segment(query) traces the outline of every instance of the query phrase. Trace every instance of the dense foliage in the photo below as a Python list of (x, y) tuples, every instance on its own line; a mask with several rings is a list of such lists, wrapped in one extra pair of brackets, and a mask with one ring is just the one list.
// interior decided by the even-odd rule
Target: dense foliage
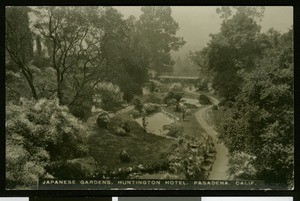
[[(247, 74), (244, 81), (241, 94), (236, 96), (236, 100), (231, 107), (225, 109), (223, 113), (227, 116), (220, 127), (221, 132), (221, 136), (224, 141), (231, 150), (239, 150), (256, 157), (250, 161), (256, 170), (256, 177), (261, 179), (263, 178), (269, 181), (286, 182), (292, 180), (293, 170), (293, 157), (294, 149), (293, 138), (294, 134), (293, 130), (294, 126), (293, 119), (294, 112), (293, 101), (293, 69), (292, 30), (290, 32), (279, 36), (278, 43), (264, 53), (264, 57), (257, 62), (257, 67), (252, 72)], [(241, 141), (246, 142), (241, 145)]]
[(86, 155), (88, 150), (85, 145), (86, 137), (83, 132), (84, 128), (80, 121), (70, 114), (68, 108), (64, 106), (60, 106), (57, 98), (53, 99), (41, 99), (37, 101), (21, 98), (18, 103), (8, 103), (6, 107), (6, 148), (7, 152), (6, 159), (6, 168), (8, 187), (20, 186), (29, 187), (36, 185), (37, 179), (45, 177), (51, 177), (57, 173), (47, 171), (60, 162), (84, 156)]
[(177, 51), (181, 47), (185, 44), (185, 42), (182, 37), (178, 37), (176, 34), (179, 29), (178, 23), (173, 19), (171, 15), (172, 11), (170, 7), (166, 6), (146, 6), (141, 9), (143, 13), (142, 13), (137, 24), (137, 28), (139, 32), (143, 37), (143, 42), (149, 53), (150, 65), (151, 68), (159, 72), (172, 71), (172, 67), (175, 63), (172, 59), (170, 53), (171, 50)]
[(95, 105), (105, 110), (109, 110), (113, 109), (113, 108), (121, 105), (123, 100), (123, 94), (118, 86), (108, 82), (101, 82), (96, 85), (94, 89), (96, 90), (96, 92), (93, 98), (94, 102)]
[(251, 7), (238, 8), (234, 10), (223, 8), (219, 11), (224, 18), (220, 33), (212, 35), (212, 39), (206, 48), (194, 55), (194, 60), (199, 66), (201, 71), (210, 75), (213, 85), (219, 96), (223, 97), (218, 109), (214, 110), (215, 116), (215, 122), (221, 139), (229, 149), (230, 156), (229, 163), (229, 173), (233, 179), (258, 179), (283, 184), (291, 184), (293, 180), (294, 156), (294, 126), (293, 61), (293, 29), (283, 34), (272, 29), (265, 33), (260, 33), (260, 27), (254, 18), (263, 16), (261, 12)]
[[(148, 70), (155, 62), (159, 67), (172, 63), (170, 59), (170, 50), (177, 50), (183, 44), (183, 40), (175, 36), (179, 26), (172, 18), (170, 8), (154, 8), (159, 12), (149, 15), (148, 8), (141, 9), (144, 13), (138, 21), (132, 15), (127, 19), (115, 8), (107, 6), (103, 7), (91, 6), (78, 7), (74, 6), (55, 6), (15, 7), (6, 7), (5, 17), (6, 29), (5, 33), (6, 105), (6, 172), (7, 183), (9, 188), (33, 188), (39, 178), (69, 178), (89, 177), (93, 175), (95, 165), (92, 157), (88, 157), (88, 151), (86, 139), (88, 132), (84, 125), (93, 117), (92, 108), (104, 110), (115, 111), (122, 108), (123, 104), (132, 100), (134, 96), (142, 93), (142, 87), (148, 80)], [(153, 32), (161, 29), (164, 24), (166, 33), (150, 41), (145, 39), (150, 25)], [(98, 124), (107, 123), (109, 120), (107, 116), (98, 118)], [(154, 62), (155, 57), (153, 53), (163, 55), (164, 59), (159, 59)], [(161, 45), (158, 49), (148, 45), (154, 42)], [(129, 132), (128, 125), (122, 125), (120, 129)], [(152, 20), (156, 15), (159, 19), (153, 24)]]
[(252, 16), (248, 14), (253, 9), (250, 7), (238, 7), (235, 12), (235, 14), (228, 12), (224, 15), (228, 17), (222, 21), (220, 32), (216, 34), (211, 34), (211, 39), (207, 46), (200, 51), (196, 52), (192, 56), (192, 58), (196, 64), (200, 67), (200, 72), (207, 75), (211, 80), (214, 88), (220, 96), (229, 99), (231, 99), (240, 92), (240, 87), (242, 79), (238, 72), (243, 69), (245, 70), (249, 70), (254, 67), (254, 62), (261, 54), (263, 43), (258, 36), (261, 28), (254, 19), (259, 14), (251, 12)]
[(199, 103), (203, 105), (207, 105), (212, 104), (212, 103), (209, 97), (203, 94), (202, 94), (200, 95), (199, 96)]

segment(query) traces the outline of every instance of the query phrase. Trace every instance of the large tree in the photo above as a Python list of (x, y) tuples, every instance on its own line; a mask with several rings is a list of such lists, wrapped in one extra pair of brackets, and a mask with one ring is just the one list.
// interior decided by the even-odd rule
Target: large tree
[(138, 30), (142, 37), (143, 42), (148, 49), (149, 53), (150, 65), (151, 68), (157, 70), (158, 72), (171, 71), (174, 64), (174, 62), (171, 57), (170, 53), (172, 50), (176, 51), (185, 44), (185, 42), (182, 37), (178, 37), (176, 34), (179, 29), (179, 25), (172, 17), (172, 11), (170, 7), (166, 6), (146, 6), (141, 8), (142, 12), (143, 12), (138, 21), (137, 26)]
[[(11, 75), (15, 75), (19, 73), (25, 78), (27, 83), (30, 88), (31, 92), (33, 98), (38, 99), (38, 94), (35, 83), (34, 76), (34, 66), (30, 65), (33, 58), (33, 52), (32, 33), (29, 27), (29, 18), (28, 14), (31, 10), (27, 7), (7, 7), (6, 10), (5, 23), (6, 27), (5, 34), (5, 47), (7, 58), (6, 68), (7, 72)], [(10, 85), (9, 90), (13, 89)], [(23, 93), (21, 92), (15, 92), (18, 93)]]
[[(243, 178), (251, 176), (258, 179), (262, 179), (268, 182), (276, 182), (281, 183), (292, 182), (293, 174), (293, 161), (294, 148), (293, 140), (294, 134), (293, 130), (294, 126), (293, 114), (294, 116), (293, 79), (293, 31), (291, 30), (287, 33), (281, 34), (271, 29), (265, 36), (268, 41), (269, 46), (262, 54), (262, 58), (256, 60), (254, 69), (250, 72), (243, 72), (244, 78), (241, 87), (241, 93), (235, 97), (235, 102), (221, 107), (220, 114), (220, 119), (217, 119), (218, 123), (218, 128), (221, 138), (229, 149), (231, 158), (236, 158), (239, 153), (244, 153), (250, 156), (247, 163), (252, 165), (256, 169), (250, 176), (248, 171), (241, 171), (241, 164), (231, 164), (231, 174)], [(235, 166), (240, 167), (237, 172)], [(246, 163), (243, 160), (242, 164)]]
[(212, 80), (213, 86), (219, 94), (219, 95), (228, 99), (231, 99), (239, 93), (242, 80), (239, 73), (245, 70), (248, 71), (254, 68), (254, 61), (261, 53), (263, 49), (262, 42), (258, 36), (260, 32), (260, 27), (256, 19), (262, 16), (263, 11), (255, 7), (236, 7), (233, 10), (227, 7), (224, 7), (217, 12), (220, 13), (223, 19), (221, 26), (220, 32), (216, 34), (211, 34), (211, 39), (207, 47), (200, 51), (195, 53), (192, 57), (196, 64), (200, 67), (201, 71), (211, 76)]
[[(98, 17), (97, 8), (91, 7), (86, 7), (82, 8), (76, 7), (42, 7), (35, 10), (36, 19), (41, 19), (35, 21), (34, 27), (38, 30), (38, 32), (43, 38), (47, 46), (51, 61), (51, 67), (55, 70), (57, 87), (56, 89), (57, 95), (62, 104), (69, 104), (75, 101), (80, 96), (82, 91), (101, 63), (97, 63), (99, 56), (99, 51), (100, 40), (97, 39), (101, 36), (101, 31), (94, 24)], [(74, 92), (73, 94), (66, 94), (66, 85), (72, 83)]]

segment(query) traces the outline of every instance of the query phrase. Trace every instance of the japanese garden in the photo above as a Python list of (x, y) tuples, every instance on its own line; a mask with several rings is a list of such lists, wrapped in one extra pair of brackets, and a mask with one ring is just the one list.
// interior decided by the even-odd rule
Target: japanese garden
[(294, 171), (294, 77), (293, 26), (283, 33), (272, 28), (262, 33), (260, 24), (268, 7), (215, 7), (215, 13), (221, 20), (218, 32), (210, 34), (205, 47), (175, 56), (187, 43), (184, 37), (177, 35), (182, 26), (173, 17), (173, 8), (169, 6), (143, 6), (139, 16), (130, 15), (126, 17), (116, 7), (102, 6), (40, 6), (6, 7), (5, 20), (5, 90), (6, 112), (5, 116), (6, 154), (6, 184), (8, 189), (35, 189), (39, 179), (149, 179), (204, 180), (258, 180), (289, 188), (293, 187)]

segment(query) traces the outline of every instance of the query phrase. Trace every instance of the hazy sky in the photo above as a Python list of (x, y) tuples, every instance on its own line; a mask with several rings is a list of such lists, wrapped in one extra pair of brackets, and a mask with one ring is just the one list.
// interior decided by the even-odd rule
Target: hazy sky
[[(219, 32), (221, 24), (221, 20), (216, 12), (216, 6), (171, 6), (172, 10), (172, 15), (175, 21), (179, 22), (180, 29), (178, 32), (178, 36), (183, 36), (187, 44), (183, 47), (181, 51), (184, 52), (198, 50), (204, 47), (210, 39), (209, 34)], [(274, 29), (279, 31), (283, 33), (287, 31), (293, 24), (293, 7), (284, 6), (266, 6), (263, 20), (260, 24), (262, 27), (262, 33), (273, 27)], [(141, 6), (118, 6), (117, 8), (124, 16), (126, 18), (131, 15), (134, 15), (137, 19), (141, 14)]]

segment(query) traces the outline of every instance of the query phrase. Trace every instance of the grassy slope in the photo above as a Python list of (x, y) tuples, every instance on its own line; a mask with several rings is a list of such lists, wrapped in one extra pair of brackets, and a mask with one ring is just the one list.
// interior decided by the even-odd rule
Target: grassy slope
[[(162, 154), (168, 153), (172, 150), (172, 146), (178, 142), (174, 141), (176, 140), (168, 139), (151, 134), (146, 134), (144, 139), (143, 130), (139, 124), (134, 121), (130, 121), (129, 123), (131, 130), (130, 134), (124, 137), (113, 134), (105, 129), (101, 129), (97, 127), (96, 122), (97, 115), (93, 115), (87, 122), (89, 129), (89, 138), (88, 142), (90, 149), (90, 153), (95, 159), (98, 163), (101, 169), (112, 169), (122, 167), (129, 167), (133, 165), (144, 164), (150, 164), (158, 162), (161, 158)], [(131, 162), (126, 163), (122, 163), (119, 158), (119, 152), (123, 149), (125, 149), (131, 157)], [(120, 118), (115, 116), (112, 120), (113, 124), (120, 124)], [(125, 120), (129, 120), (132, 118), (127, 114), (122, 114), (121, 118)]]

